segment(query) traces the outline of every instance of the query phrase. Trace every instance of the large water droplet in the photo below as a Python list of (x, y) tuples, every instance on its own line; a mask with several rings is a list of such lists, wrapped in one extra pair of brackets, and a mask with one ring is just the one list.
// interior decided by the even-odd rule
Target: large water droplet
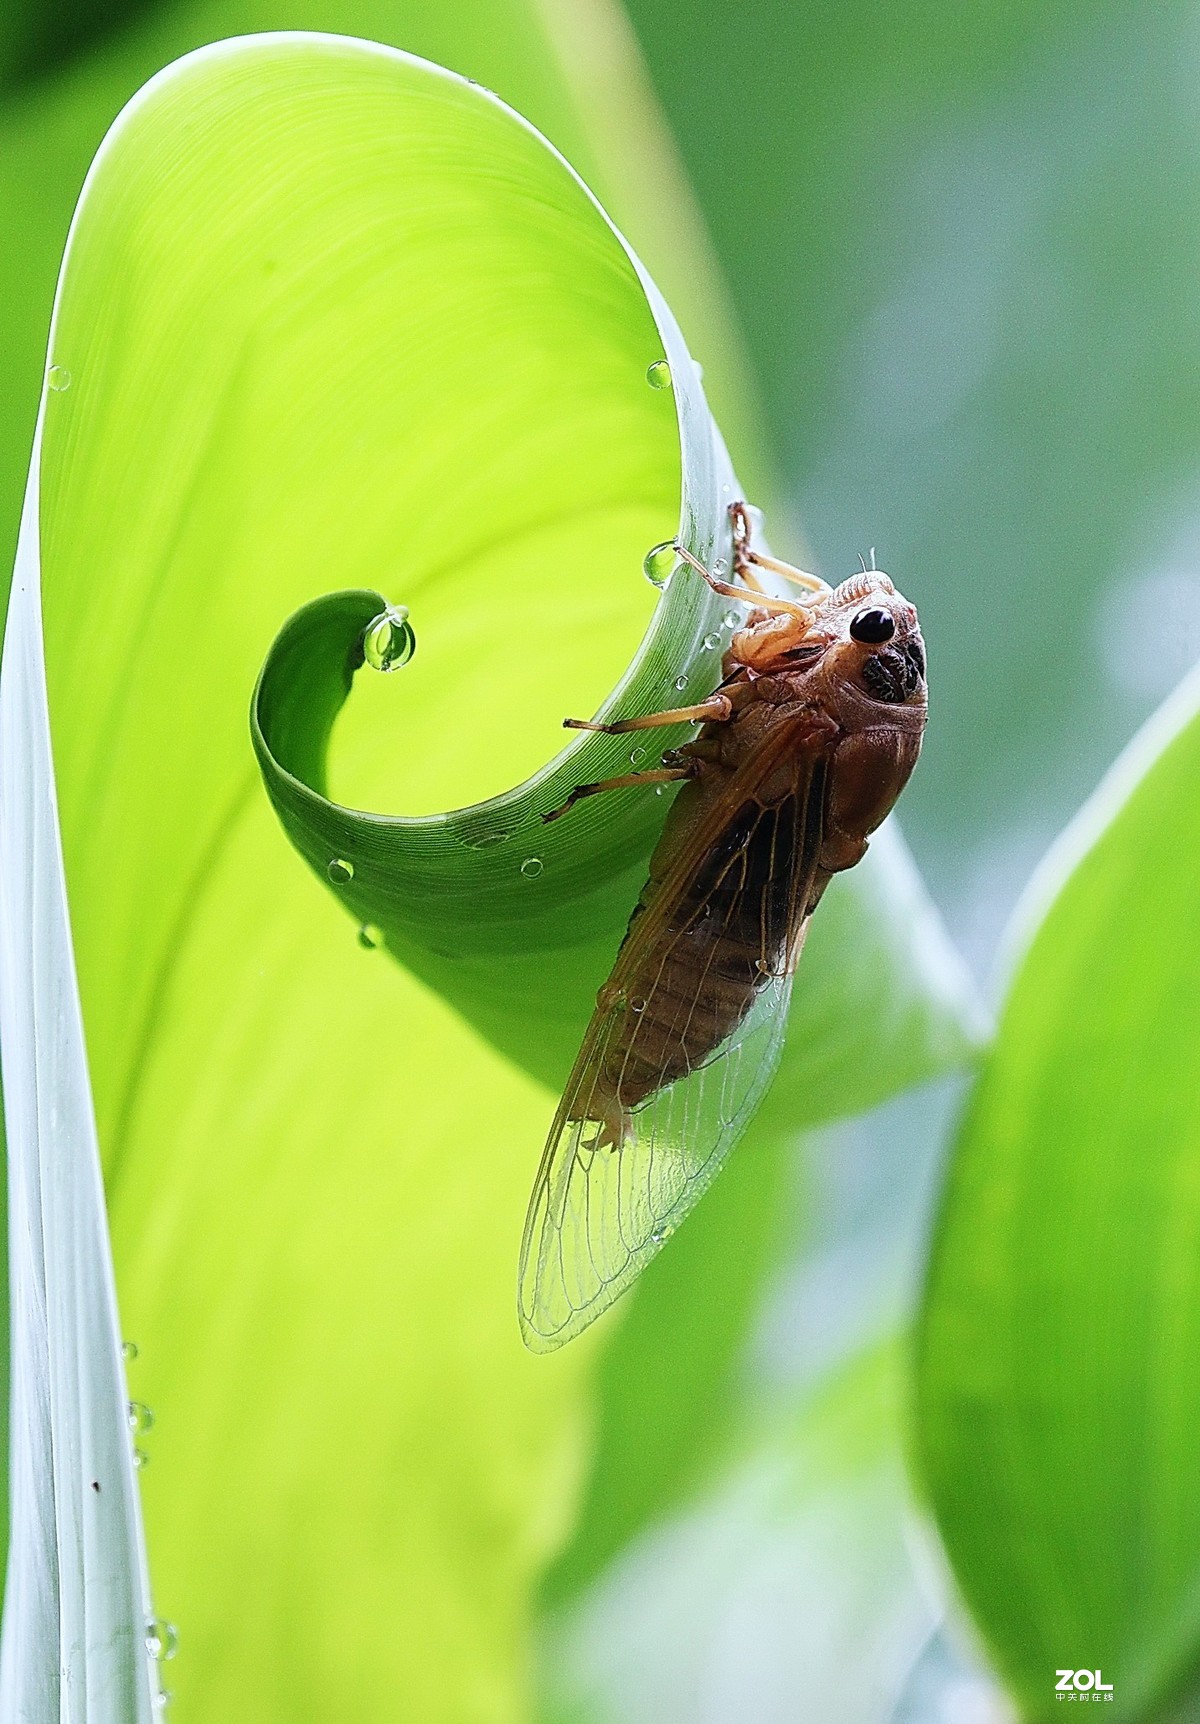
[(126, 1340), (122, 1343), (121, 1350), (121, 1357), (126, 1363), (131, 1362), (138, 1357), (139, 1351), (137, 1344), (135, 1342)]
[(327, 865), (327, 876), (331, 883), (340, 885), (347, 883), (353, 879), (355, 871), (353, 863), (343, 858), (333, 858)]
[(363, 653), (365, 661), (372, 669), (385, 673), (391, 672), (408, 663), (414, 654), (416, 645), (415, 634), (409, 621), (407, 606), (389, 606), (368, 624), (363, 636)]
[(643, 571), (648, 581), (660, 591), (666, 585), (677, 562), (677, 553), (674, 541), (666, 541), (652, 547), (646, 554), (643, 563)]
[(646, 378), (651, 387), (660, 390), (669, 389), (672, 385), (672, 378), (669, 362), (665, 359), (660, 359), (651, 363), (647, 369)]
[(374, 924), (365, 923), (358, 929), (358, 940), (360, 945), (366, 949), (374, 949), (381, 945), (383, 938), (382, 930)]
[(69, 389), (72, 379), (70, 371), (66, 368), (59, 365), (52, 365), (48, 368), (46, 379), (48, 387), (55, 392), (63, 392)]
[(154, 1415), (152, 1409), (145, 1404), (135, 1401), (128, 1402), (127, 1414), (129, 1427), (135, 1435), (142, 1435), (148, 1432), (154, 1425)]
[(178, 1650), (178, 1632), (175, 1625), (163, 1619), (153, 1618), (146, 1623), (145, 1640), (146, 1649), (151, 1658), (158, 1662), (166, 1661), (174, 1658)]
[(527, 878), (536, 878), (542, 874), (544, 865), (540, 857), (530, 856), (522, 862), (520, 870), (523, 876)]

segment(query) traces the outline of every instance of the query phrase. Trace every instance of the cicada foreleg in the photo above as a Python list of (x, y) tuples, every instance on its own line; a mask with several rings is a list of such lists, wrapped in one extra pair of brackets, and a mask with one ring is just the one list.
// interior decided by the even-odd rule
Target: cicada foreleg
[(587, 721), (569, 718), (563, 721), (564, 727), (616, 735), (639, 730), (685, 723), (724, 722), (733, 715), (733, 703), (726, 694), (718, 692), (704, 701), (687, 707), (666, 710), (608, 722)]

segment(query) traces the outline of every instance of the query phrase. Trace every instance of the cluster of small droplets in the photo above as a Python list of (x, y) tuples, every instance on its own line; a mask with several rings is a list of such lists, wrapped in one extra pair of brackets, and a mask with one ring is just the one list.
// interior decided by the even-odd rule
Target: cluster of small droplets
[(406, 606), (390, 606), (371, 620), (364, 631), (362, 642), (363, 657), (367, 665), (378, 672), (389, 673), (409, 663), (415, 651), (417, 643)]

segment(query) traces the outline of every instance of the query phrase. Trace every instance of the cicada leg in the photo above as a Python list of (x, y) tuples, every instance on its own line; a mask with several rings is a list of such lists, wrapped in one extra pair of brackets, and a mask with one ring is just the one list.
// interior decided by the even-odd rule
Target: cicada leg
[(749, 565), (755, 565), (777, 574), (790, 582), (818, 595), (828, 594), (833, 589), (822, 578), (801, 570), (780, 560), (756, 552), (751, 548), (752, 525), (747, 505), (743, 502), (736, 502), (729, 507), (733, 536), (734, 573), (757, 593), (762, 593), (761, 583), (756, 579)]
[(564, 728), (602, 732), (608, 734), (622, 734), (634, 731), (683, 723), (721, 722), (729, 719), (733, 712), (733, 704), (729, 697), (719, 692), (704, 701), (690, 706), (641, 715), (605, 723), (570, 719), (563, 720)]
[(695, 769), (689, 765), (671, 768), (653, 769), (620, 775), (576, 787), (570, 792), (565, 802), (557, 809), (543, 815), (543, 823), (549, 823), (561, 817), (578, 801), (586, 797), (622, 789), (679, 781), (693, 776)]

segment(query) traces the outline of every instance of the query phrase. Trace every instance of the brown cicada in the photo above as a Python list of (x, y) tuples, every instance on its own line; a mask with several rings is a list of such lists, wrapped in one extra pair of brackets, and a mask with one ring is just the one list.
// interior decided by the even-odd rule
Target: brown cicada
[[(690, 721), (702, 726), (695, 740), (664, 756), (661, 768), (578, 787), (554, 819), (581, 797), (638, 784), (686, 780), (672, 807), (611, 974), (602, 988), (550, 1132), (530, 1201), (520, 1256), (519, 1307), (523, 1337), (534, 1350), (549, 1350), (575, 1336), (623, 1292), (706, 1190), (751, 1118), (773, 1076), (784, 1037), (792, 979), (811, 917), (832, 875), (853, 866), (898, 797), (917, 760), (927, 713), (925, 654), (916, 612), (882, 571), (865, 570), (835, 588), (752, 550), (747, 507), (732, 506), (735, 586), (717, 579), (678, 544), (677, 555), (715, 590), (753, 607), (728, 646), (719, 690), (698, 705), (598, 725), (569, 719), (568, 726), (621, 733)], [(808, 591), (796, 599), (766, 595), (754, 574), (768, 568)]]

